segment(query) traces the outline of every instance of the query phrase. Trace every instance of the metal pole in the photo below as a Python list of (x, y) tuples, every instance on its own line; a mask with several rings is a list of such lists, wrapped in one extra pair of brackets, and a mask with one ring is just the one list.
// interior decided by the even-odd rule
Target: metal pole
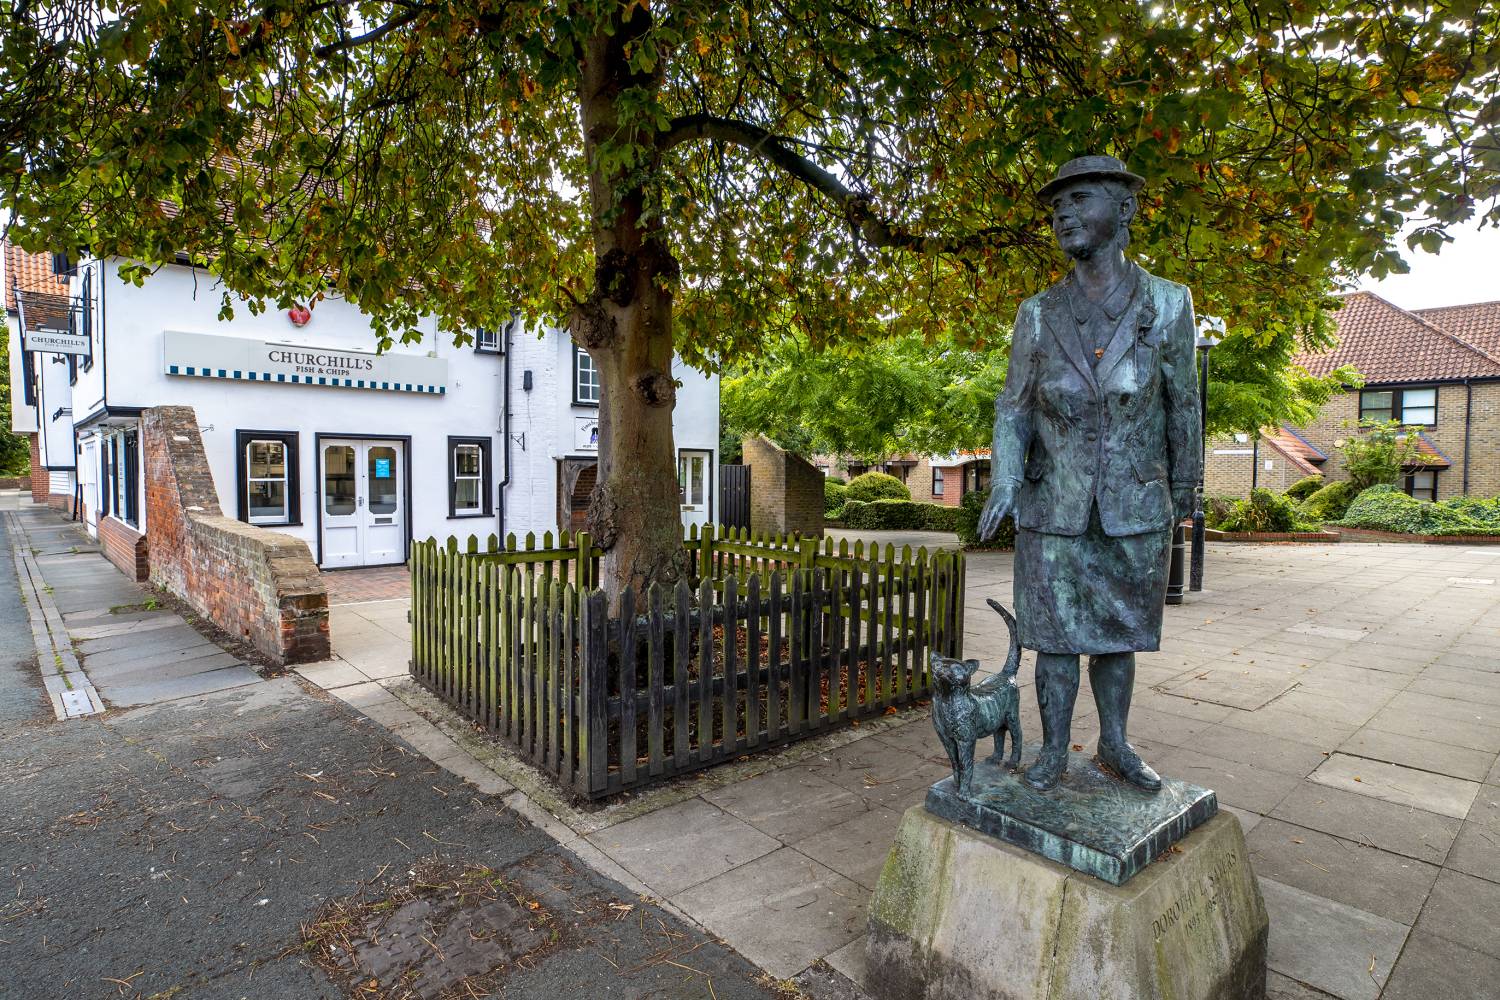
[(1193, 518), (1190, 569), (1190, 590), (1196, 592), (1203, 590), (1203, 582), (1205, 547), (1205, 522), (1204, 499), (1206, 480), (1206, 465), (1207, 443), (1206, 426), (1210, 347), (1200, 347), (1200, 410), (1202, 455), (1200, 465), (1200, 479), (1196, 493), (1196, 500)]
[(1182, 522), (1174, 524), (1165, 605), (1179, 605), (1183, 603), (1185, 587), (1184, 588), (1185, 535)]

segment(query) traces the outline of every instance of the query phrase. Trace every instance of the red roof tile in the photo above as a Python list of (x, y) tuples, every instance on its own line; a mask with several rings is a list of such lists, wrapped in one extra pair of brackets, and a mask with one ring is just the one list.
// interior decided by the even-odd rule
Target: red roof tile
[(1500, 356), (1500, 301), (1476, 303), (1416, 310), (1412, 312), (1438, 327), (1492, 355)]
[(1422, 433), (1418, 431), (1418, 440), (1415, 460), (1407, 463), (1407, 467), (1431, 468), (1448, 468), (1453, 463)]
[(1500, 377), (1500, 356), (1488, 352), (1415, 313), (1404, 310), (1369, 292), (1357, 292), (1346, 297), (1343, 305), (1334, 315), (1338, 330), (1338, 346), (1324, 353), (1299, 355), (1293, 360), (1315, 376), (1323, 376), (1341, 365), (1352, 365), (1364, 375), (1368, 384), (1374, 384), (1474, 377)]
[(4, 272), (0, 279), (4, 286), (4, 306), (7, 313), (16, 312), (15, 288), (24, 292), (35, 292), (66, 295), (68, 291), (68, 277), (53, 275), (51, 254), (42, 253), (29, 253), (7, 241), (4, 244)]
[(1292, 466), (1307, 475), (1321, 474), (1317, 464), (1326, 460), (1326, 456), (1303, 439), (1285, 427), (1261, 429), (1262, 438), (1265, 442), (1283, 455)]

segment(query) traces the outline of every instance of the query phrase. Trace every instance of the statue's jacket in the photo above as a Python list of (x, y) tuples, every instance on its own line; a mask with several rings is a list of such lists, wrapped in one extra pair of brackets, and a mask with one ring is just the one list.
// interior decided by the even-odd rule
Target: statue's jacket
[(1005, 387), (996, 404), (992, 454), (992, 479), (1019, 486), (1015, 509), (1018, 528), (1046, 534), (1077, 536), (1086, 532), (1095, 503), (1104, 535), (1115, 537), (1162, 531), (1172, 526), (1172, 490), (1195, 487), (1199, 481), (1202, 452), (1198, 388), (1194, 360), (1196, 328), (1189, 289), (1131, 264), (1134, 273), (1100, 307), (1114, 327), (1097, 358), (1075, 299), (1072, 276), (1023, 302), (1017, 314)]

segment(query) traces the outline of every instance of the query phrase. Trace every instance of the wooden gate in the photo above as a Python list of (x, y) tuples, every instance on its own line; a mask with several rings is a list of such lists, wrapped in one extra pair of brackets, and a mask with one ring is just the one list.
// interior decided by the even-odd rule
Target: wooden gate
[(721, 464), (719, 469), (720, 485), (720, 496), (718, 522), (722, 527), (748, 529), (750, 525), (750, 503), (751, 469), (746, 465)]

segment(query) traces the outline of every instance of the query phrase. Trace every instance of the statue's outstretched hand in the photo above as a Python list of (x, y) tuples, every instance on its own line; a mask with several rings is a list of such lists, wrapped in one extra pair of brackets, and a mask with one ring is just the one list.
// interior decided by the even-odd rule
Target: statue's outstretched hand
[(1192, 516), (1196, 507), (1196, 492), (1194, 488), (1190, 487), (1175, 487), (1172, 491), (1172, 495), (1175, 519), (1174, 524), (1178, 523)]
[(998, 484), (992, 488), (989, 498), (980, 516), (978, 527), (978, 537), (981, 542), (990, 540), (997, 536), (1001, 523), (1007, 515), (1013, 513), (1016, 491), (1014, 485)]

